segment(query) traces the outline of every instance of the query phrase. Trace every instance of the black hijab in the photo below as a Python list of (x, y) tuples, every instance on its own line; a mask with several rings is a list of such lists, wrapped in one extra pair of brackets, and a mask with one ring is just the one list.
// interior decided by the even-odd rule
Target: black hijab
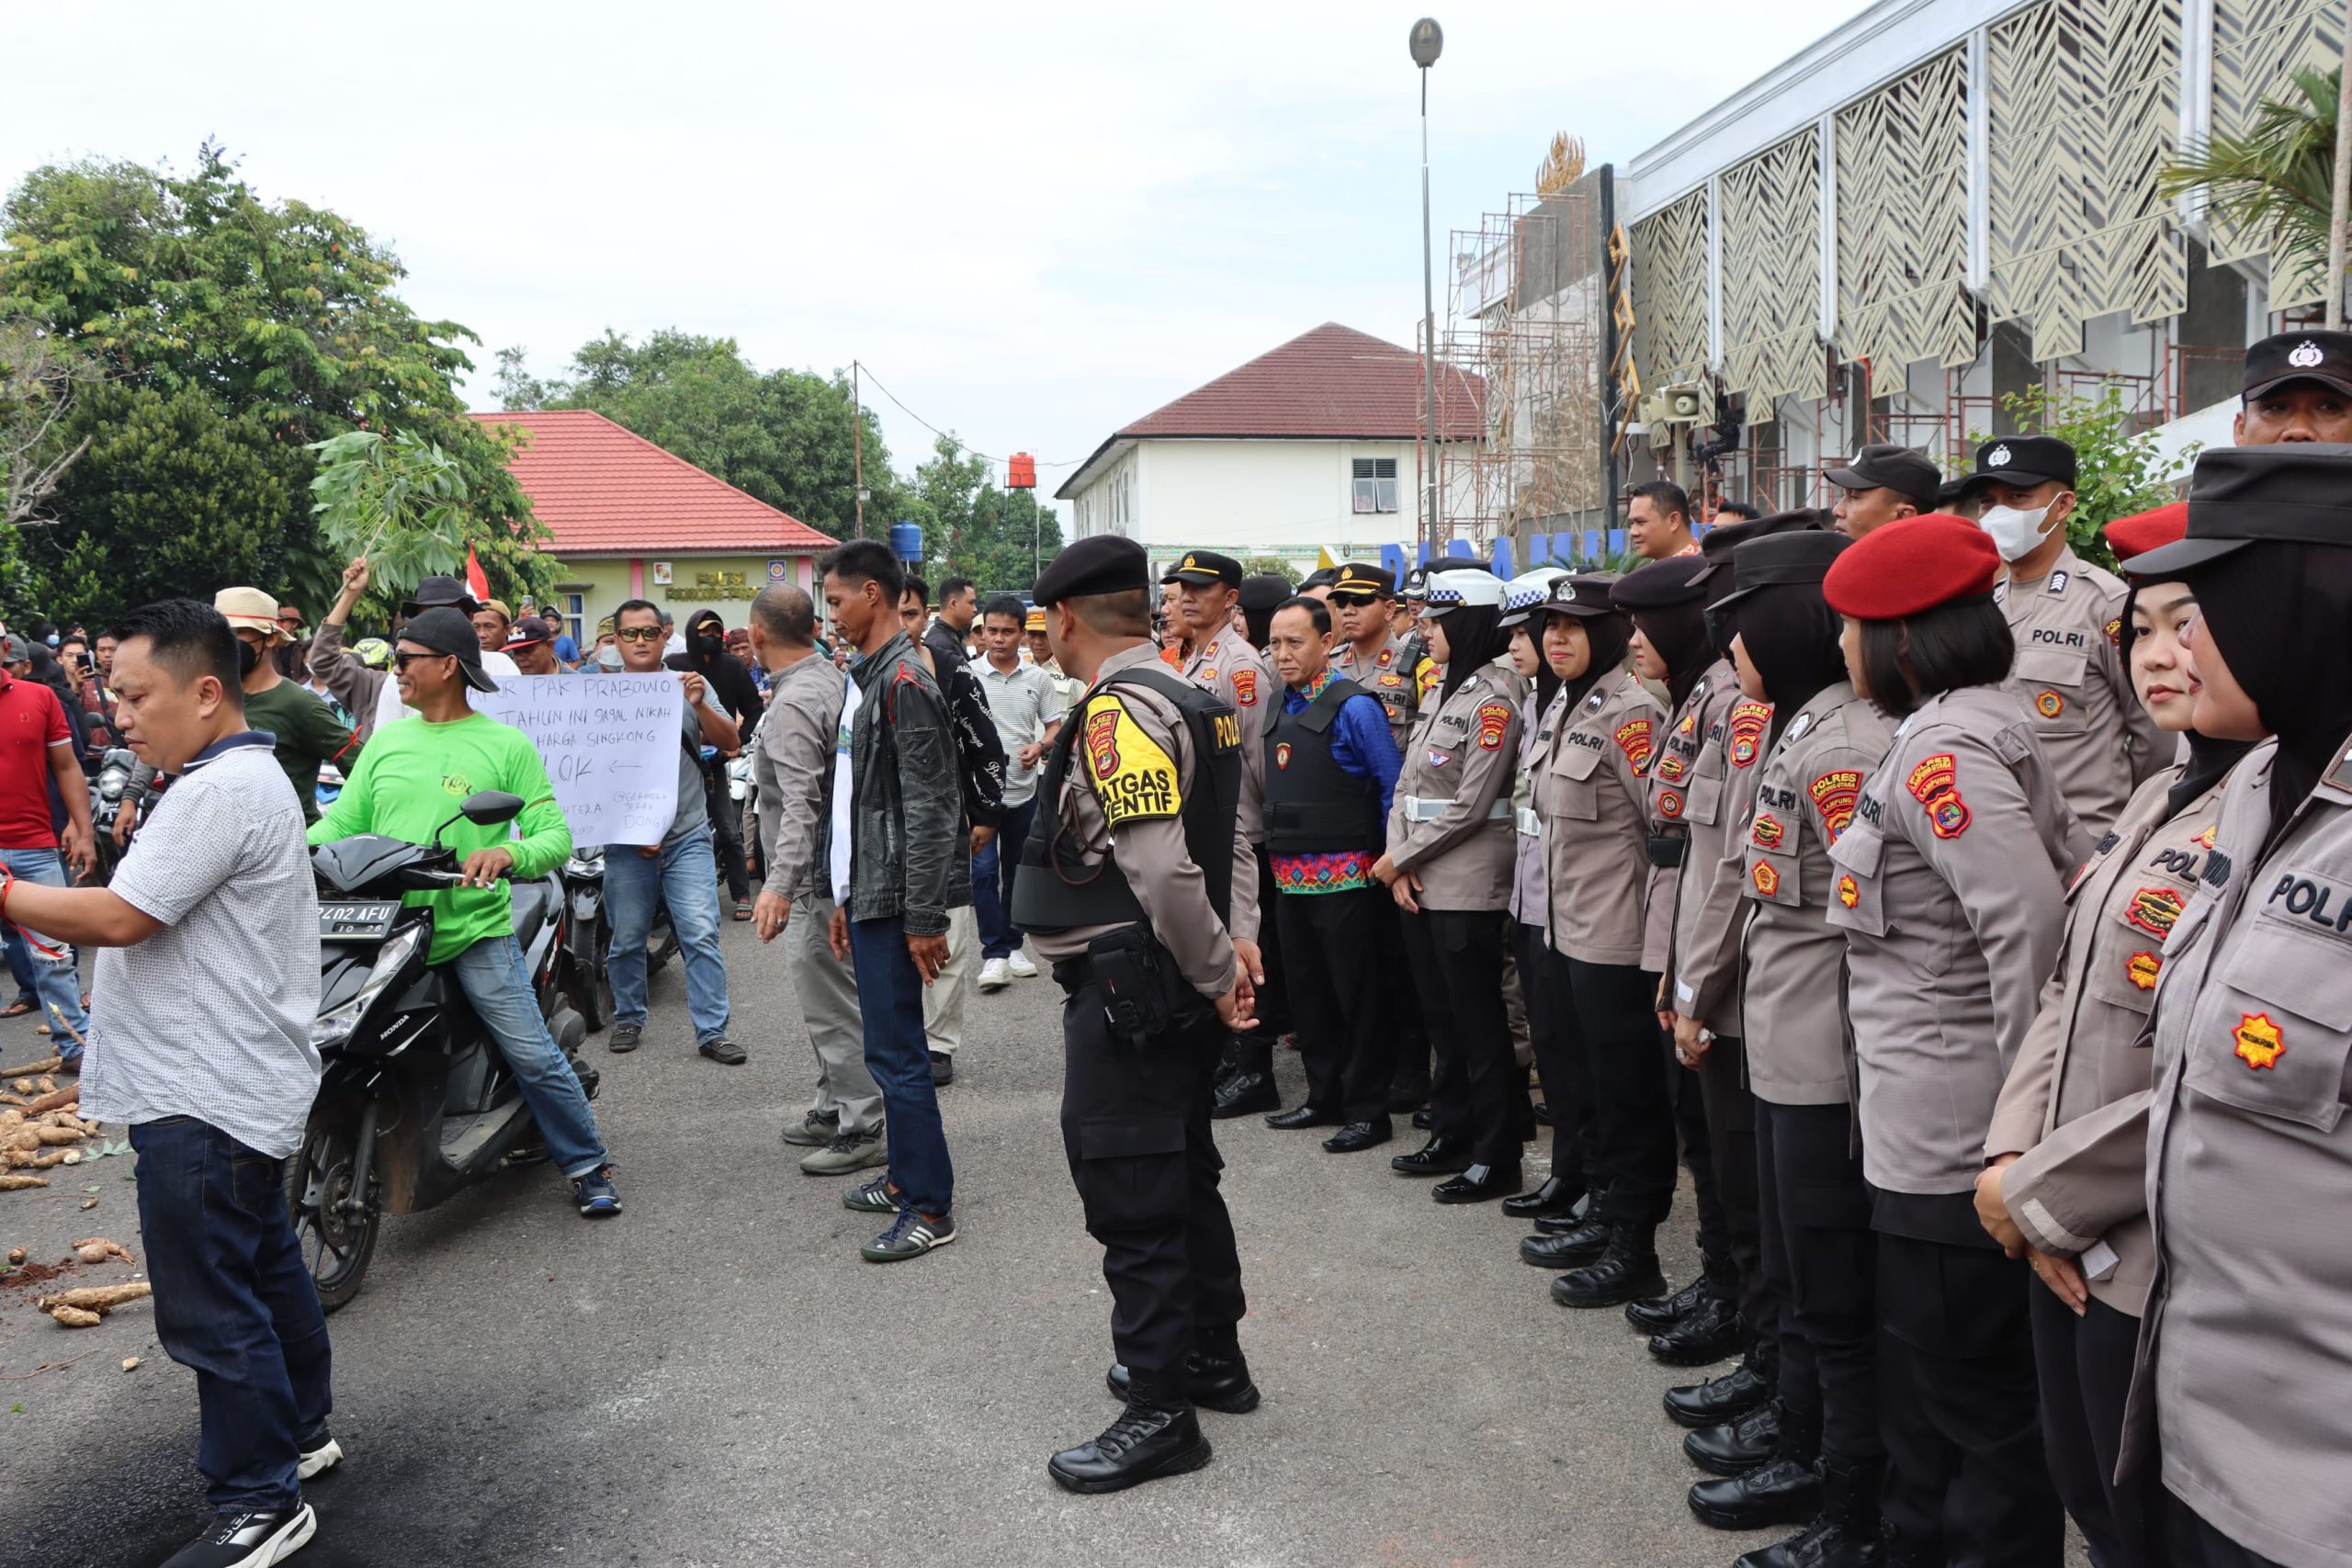
[(1695, 598), (1686, 604), (1632, 611), (1633, 621), (1666, 664), (1668, 671), (1667, 682), (1673, 709), (1678, 713), (1692, 688), (1714, 660), (1713, 648), (1707, 628), (1703, 600)]
[[(2182, 773), (2167, 792), (2166, 816), (2176, 816), (2219, 781), (2251, 750), (2255, 742), (2216, 739), (2191, 729), (2187, 735), (2188, 759)], [(2131, 578), (2120, 615), (2118, 646), (2127, 687), (2132, 687), (2131, 662), (2132, 649), (2136, 638), (2134, 614), (2140, 591), (2147, 584)]]
[[(1600, 681), (1622, 674), (1632, 629), (1632, 621), (1626, 613), (1614, 611), (1602, 615), (1572, 617), (1585, 629), (1591, 655), (1583, 673), (1559, 683), (1566, 690), (1566, 706), (1572, 708), (1582, 702)], [(1536, 627), (1539, 652), (1542, 645), (1542, 630), (1549, 617), (1539, 615), (1530, 624)]]
[(1487, 664), (1509, 653), (1509, 631), (1498, 625), (1501, 615), (1500, 607), (1490, 605), (1464, 605), (1443, 612), (1442, 626), (1449, 650), (1441, 688), (1440, 704), (1450, 697), (1469, 676)]
[(2235, 679), (2279, 744), (2271, 776), (2272, 839), (2333, 765), (2352, 726), (2352, 659), (2345, 651), (2342, 628), (2352, 620), (2352, 547), (2266, 538), (2183, 573), (2197, 595), (2205, 626)]
[(1772, 584), (1757, 589), (1733, 605), (1725, 615), (1766, 689), (1774, 710), (1770, 734), (1776, 739), (1786, 723), (1820, 691), (1848, 677), (1839, 640), (1843, 622), (1827, 605), (1819, 582)]
[(1532, 680), (1533, 713), (1540, 717), (1546, 711), (1561, 685), (1560, 680), (1551, 670), (1548, 660), (1544, 656), (1542, 645), (1544, 618), (1531, 615), (1518, 626), (1504, 629), (1507, 640), (1512, 632), (1523, 630), (1527, 635), (1535, 652), (1536, 673)]

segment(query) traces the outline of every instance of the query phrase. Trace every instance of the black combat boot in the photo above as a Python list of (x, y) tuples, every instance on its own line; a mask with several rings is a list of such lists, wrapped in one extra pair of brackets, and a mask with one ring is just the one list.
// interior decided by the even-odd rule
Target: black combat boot
[(1739, 1557), (1734, 1568), (1882, 1568), (1883, 1557), (1879, 1539), (1878, 1497), (1883, 1479), (1884, 1461), (1849, 1461), (1825, 1453), (1823, 1464), (1823, 1500), (1820, 1513), (1806, 1531)]
[[(1214, 1349), (1197, 1348), (1187, 1354), (1185, 1371), (1188, 1396), (1194, 1405), (1225, 1414), (1245, 1414), (1258, 1407), (1261, 1398), (1237, 1344), (1221, 1353)], [(1114, 1362), (1106, 1376), (1106, 1385), (1113, 1395), (1125, 1403), (1130, 1399), (1131, 1379), (1128, 1368)]]
[(1719, 1476), (1736, 1477), (1769, 1461), (1780, 1447), (1782, 1406), (1776, 1398), (1736, 1418), (1714, 1427), (1695, 1430), (1687, 1436), (1682, 1445), (1687, 1457), (1701, 1468)]
[(1741, 1353), (1753, 1338), (1736, 1307), (1718, 1294), (1668, 1329), (1651, 1337), (1647, 1348), (1654, 1358), (1668, 1366), (1702, 1366), (1723, 1360)]
[(1810, 1522), (1823, 1506), (1823, 1481), (1817, 1466), (1820, 1431), (1819, 1412), (1800, 1415), (1783, 1410), (1775, 1451), (1767, 1461), (1735, 1478), (1713, 1479), (1692, 1485), (1688, 1501), (1695, 1517), (1716, 1529), (1752, 1529), (1780, 1524)]
[(1628, 1323), (1645, 1334), (1657, 1335), (1672, 1328), (1715, 1294), (1713, 1282), (1702, 1273), (1689, 1283), (1668, 1296), (1628, 1303), (1624, 1310)]
[(1234, 1042), (1235, 1061), (1233, 1070), (1223, 1077), (1216, 1087), (1211, 1114), (1214, 1119), (1231, 1119), (1249, 1114), (1280, 1111), (1281, 1101), (1272, 1069), (1272, 1047), (1267, 1042), (1238, 1039)]
[(1586, 1308), (1613, 1306), (1664, 1292), (1665, 1281), (1655, 1249), (1655, 1225), (1613, 1224), (1606, 1249), (1597, 1261), (1560, 1276), (1552, 1284), (1553, 1299), (1564, 1305)]
[(1046, 1466), (1052, 1478), (1067, 1490), (1086, 1495), (1115, 1492), (1158, 1478), (1195, 1470), (1209, 1462), (1212, 1449), (1201, 1431), (1193, 1406), (1172, 1378), (1130, 1377), (1125, 1410), (1095, 1439), (1054, 1455)]
[(1519, 1247), (1521, 1259), (1532, 1266), (1562, 1269), (1581, 1268), (1597, 1261), (1606, 1251), (1611, 1232), (1607, 1224), (1595, 1221), (1564, 1233), (1536, 1235), (1523, 1238)]
[(1732, 1421), (1770, 1402), (1777, 1391), (1777, 1373), (1752, 1350), (1732, 1372), (1699, 1383), (1670, 1388), (1664, 1396), (1665, 1412), (1678, 1424), (1687, 1427), (1702, 1428)]

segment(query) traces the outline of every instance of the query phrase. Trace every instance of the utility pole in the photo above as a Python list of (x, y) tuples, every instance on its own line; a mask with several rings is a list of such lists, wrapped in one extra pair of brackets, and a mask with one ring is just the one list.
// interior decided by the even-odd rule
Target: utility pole
[(2324, 321), (2327, 330), (2340, 330), (2343, 324), (2343, 299), (2347, 254), (2347, 209), (2352, 207), (2352, 16), (2343, 20), (2344, 39), (2332, 182), (2330, 239)]
[(1434, 18), (1425, 17), (1413, 24), (1408, 39), (1410, 54), (1420, 73), (1421, 155), (1420, 175), (1424, 248), (1424, 299), (1423, 348), (1425, 384), (1426, 457), (1423, 468), (1424, 502), (1422, 515), (1424, 537), (1433, 549), (1444, 541), (1439, 515), (1438, 437), (1434, 358), (1434, 322), (1431, 228), (1428, 141), (1427, 88), (1429, 70), (1442, 51), (1442, 30)]
[(856, 536), (864, 537), (864, 523), (863, 511), (867, 493), (862, 479), (862, 394), (860, 385), (860, 367), (854, 358), (853, 365), (854, 446), (854, 474)]

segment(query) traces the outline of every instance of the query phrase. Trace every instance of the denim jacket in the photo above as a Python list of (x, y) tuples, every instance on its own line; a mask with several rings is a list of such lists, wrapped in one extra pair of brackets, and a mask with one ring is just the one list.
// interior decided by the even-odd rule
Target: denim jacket
[(831, 886), (831, 815), (821, 822), (815, 863), (830, 894), (855, 921), (901, 917), (910, 935), (945, 935), (949, 910), (973, 902), (969, 849), (956, 747), (940, 689), (902, 631), (851, 668), (861, 696), (850, 739), (852, 777), (850, 887), (846, 900)]

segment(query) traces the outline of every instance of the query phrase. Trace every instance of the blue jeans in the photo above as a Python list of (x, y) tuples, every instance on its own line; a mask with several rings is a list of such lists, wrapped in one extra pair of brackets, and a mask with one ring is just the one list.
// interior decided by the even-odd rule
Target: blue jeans
[(615, 1001), (615, 1024), (642, 1026), (648, 1015), (646, 947), (657, 901), (666, 905), (684, 958), (690, 1016), (698, 1046), (726, 1037), (730, 1015), (727, 975), (718, 949), (719, 903), (710, 832), (707, 827), (664, 847), (658, 857), (642, 856), (634, 846), (610, 845), (604, 859), (606, 903), (612, 927), (608, 961)]
[(461, 952), (448, 964), (472, 1008), (509, 1065), (555, 1163), (567, 1179), (576, 1179), (599, 1169), (608, 1159), (578, 1076), (550, 1034), (533, 989), (519, 944), (511, 935), (482, 939)]
[(923, 982), (907, 948), (902, 919), (896, 917), (847, 922), (861, 1009), (865, 1060), (882, 1095), (889, 1142), (889, 1173), (906, 1206), (935, 1217), (952, 1213), (953, 1171), (929, 1060), (923, 1017)]
[(324, 1316), (289, 1220), (282, 1186), (283, 1162), (258, 1153), (216, 1127), (184, 1115), (131, 1126), (129, 1136), (137, 1155), (137, 1200), (158, 1340), (171, 1358), (197, 1372), (199, 1399), (198, 1467), (215, 1509), (282, 1510), (299, 1502), (299, 1440), (322, 1427), (331, 1409), (331, 1355)]
[(973, 858), (975, 907), (984, 961), (1008, 957), (1020, 943), (1020, 933), (1013, 930), (1009, 919), (1014, 879), (1035, 816), (1036, 803), (1034, 795), (1028, 802), (1006, 808), (997, 834)]
[[(12, 944), (29, 940), (26, 951), (44, 1022), (51, 1026), (53, 1042), (59, 1055), (72, 1060), (81, 1053), (74, 1035), (87, 1036), (90, 1024), (80, 1001), (81, 986), (70, 946), (29, 931), (20, 936), (13, 928), (6, 938)], [(71, 886), (58, 851), (51, 849), (0, 850), (0, 861), (15, 876), (36, 885), (61, 887)], [(57, 1028), (59, 1012), (73, 1032)], [(39, 947), (53, 949), (58, 956), (46, 956)]]

